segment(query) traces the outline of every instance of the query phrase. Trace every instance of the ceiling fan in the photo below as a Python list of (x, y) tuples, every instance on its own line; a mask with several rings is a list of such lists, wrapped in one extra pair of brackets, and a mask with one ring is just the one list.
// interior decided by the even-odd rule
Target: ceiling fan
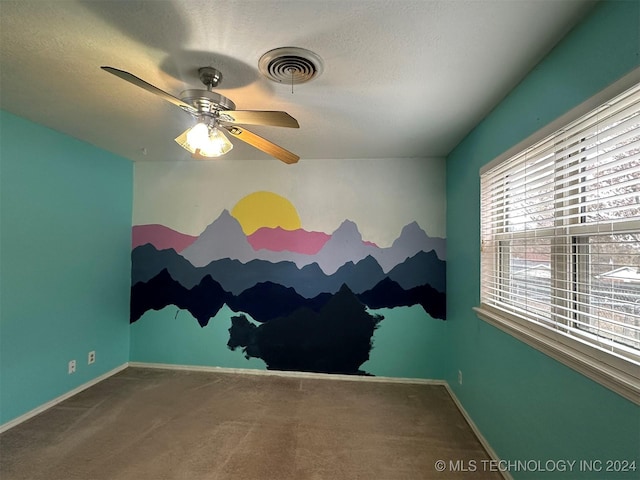
[(232, 149), (233, 145), (222, 132), (223, 128), (237, 138), (287, 164), (297, 163), (299, 156), (236, 124), (260, 125), (299, 128), (297, 120), (284, 111), (269, 111), (237, 110), (233, 101), (213, 91), (223, 78), (221, 72), (211, 66), (198, 69), (200, 79), (207, 89), (192, 89), (183, 91), (178, 98), (152, 85), (131, 73), (108, 66), (101, 66), (103, 70), (146, 90), (179, 107), (195, 117), (197, 121), (196, 125), (188, 129), (175, 139), (178, 144), (190, 152), (194, 158), (204, 159), (223, 155)]

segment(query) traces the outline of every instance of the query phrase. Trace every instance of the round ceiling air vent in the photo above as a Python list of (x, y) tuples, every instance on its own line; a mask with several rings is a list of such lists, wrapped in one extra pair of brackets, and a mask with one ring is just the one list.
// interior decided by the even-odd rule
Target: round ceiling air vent
[(267, 78), (275, 82), (291, 85), (304, 83), (309, 81), (321, 74), (323, 70), (323, 63), (321, 58), (315, 53), (305, 49), (296, 47), (282, 47), (270, 51), (264, 54), (260, 59), (258, 65), (259, 71)]

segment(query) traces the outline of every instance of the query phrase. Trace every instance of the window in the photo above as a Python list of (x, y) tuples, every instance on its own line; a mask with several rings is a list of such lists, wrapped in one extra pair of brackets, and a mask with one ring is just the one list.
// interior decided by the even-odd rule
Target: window
[(481, 317), (606, 385), (635, 402), (640, 404), (640, 83), (505, 160), (500, 159), (481, 172), (481, 304), (476, 310)]

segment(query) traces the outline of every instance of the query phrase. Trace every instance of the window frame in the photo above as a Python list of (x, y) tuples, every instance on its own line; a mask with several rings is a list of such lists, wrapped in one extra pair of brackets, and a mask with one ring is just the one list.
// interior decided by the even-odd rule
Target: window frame
[[(640, 405), (640, 356), (631, 348), (626, 354), (631, 360), (620, 355), (615, 348), (610, 351), (602, 350), (545, 326), (543, 321), (537, 323), (483, 303), (473, 308), (479, 318), (496, 327), (628, 399), (636, 404)], [(635, 69), (611, 85), (541, 129), (525, 140), (519, 143), (480, 169), (480, 175), (532, 146), (627, 90), (640, 82), (640, 67)], [(576, 230), (562, 244), (553, 244), (552, 248), (568, 249), (573, 253), (575, 248), (584, 248), (585, 240), (594, 234), (608, 233), (603, 231), (592, 232), (584, 226), (577, 226)], [(573, 275), (585, 275), (585, 266), (578, 263), (571, 270)], [(505, 260), (497, 247), (493, 265)], [(600, 338), (585, 330), (579, 334), (585, 338)], [(640, 227), (640, 221), (632, 220), (628, 224)], [(480, 291), (487, 287), (480, 278)], [(609, 233), (624, 227), (619, 223)], [(568, 302), (574, 302), (576, 298), (564, 298)], [(483, 258), (480, 263), (488, 261)]]

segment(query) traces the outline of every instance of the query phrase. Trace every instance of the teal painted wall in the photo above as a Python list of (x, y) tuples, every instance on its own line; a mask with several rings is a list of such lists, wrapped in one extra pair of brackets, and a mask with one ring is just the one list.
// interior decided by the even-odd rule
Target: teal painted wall
[(226, 345), (229, 338), (229, 329), (231, 325), (231, 317), (237, 315), (225, 305), (209, 322), (206, 327), (200, 327), (196, 319), (187, 311), (171, 305), (160, 310), (147, 312), (137, 321), (131, 325), (131, 339), (130, 358), (132, 362), (221, 367), (226, 368), (266, 369), (265, 363), (260, 359), (254, 358), (246, 359), (240, 350), (232, 351)]
[[(0, 113), (0, 425), (19, 416), (128, 361), (129, 339), (129, 303), (132, 188), (132, 162), (5, 112)], [(73, 359), (77, 360), (77, 373), (67, 374), (67, 363)], [(96, 350), (97, 358), (93, 365), (87, 365), (87, 353)]]
[[(159, 311), (147, 311), (139, 320), (131, 325), (131, 346), (130, 361), (135, 362), (265, 370), (265, 361), (255, 358), (246, 359), (240, 350), (232, 351), (227, 347), (231, 317), (238, 315), (225, 306), (203, 329), (189, 313), (171, 305)], [(378, 376), (432, 379), (441, 379), (444, 375), (444, 359), (446, 355), (446, 347), (441, 341), (445, 331), (445, 321), (430, 318), (420, 306), (402, 308), (371, 310), (371, 314), (379, 314), (385, 317), (373, 336), (373, 346), (369, 360), (362, 364), (361, 369)]]
[[(448, 307), (447, 340), (449, 347), (446, 378), (465, 408), (501, 458), (508, 460), (587, 460), (634, 459), (640, 469), (640, 407), (533, 349), (477, 318), (471, 308), (479, 303), (479, 169), (498, 155), (604, 88), (640, 64), (640, 1), (601, 2), (589, 16), (562, 41), (456, 148), (447, 159), (447, 242), (448, 247), (447, 282)], [(619, 475), (609, 472), (512, 472), (515, 479), (588, 478), (637, 478), (638, 471)], [(458, 370), (463, 371), (463, 385), (458, 385)]]

